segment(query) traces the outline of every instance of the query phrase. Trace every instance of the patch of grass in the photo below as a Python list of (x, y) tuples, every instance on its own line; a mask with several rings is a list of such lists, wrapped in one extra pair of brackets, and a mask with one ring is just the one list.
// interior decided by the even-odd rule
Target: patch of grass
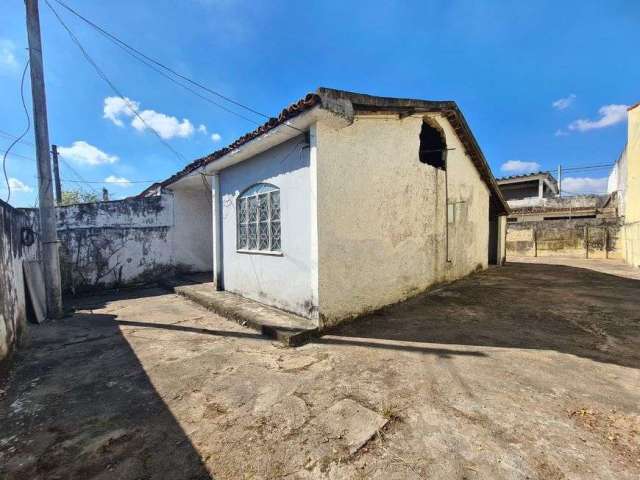
[(380, 412), (383, 417), (389, 421), (396, 421), (401, 419), (400, 412), (397, 406), (393, 403), (386, 403), (382, 405)]

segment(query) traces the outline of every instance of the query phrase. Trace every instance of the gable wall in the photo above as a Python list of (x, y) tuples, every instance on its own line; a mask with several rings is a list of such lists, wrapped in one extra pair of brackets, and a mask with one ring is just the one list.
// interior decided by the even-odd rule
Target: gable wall
[(444, 130), (449, 148), (456, 148), (449, 152), (448, 194), (457, 218), (449, 228), (449, 249), (451, 262), (447, 262), (446, 254), (445, 173), (418, 160), (419, 139), (422, 117), (399, 118), (391, 115), (357, 116), (352, 125), (336, 130), (321, 123), (317, 125), (312, 143), (317, 143), (318, 290), (321, 324), (326, 327), (346, 317), (364, 313), (407, 298), (436, 283), (456, 279), (488, 264), (488, 225), (489, 191), (448, 122), (442, 116), (432, 116)]

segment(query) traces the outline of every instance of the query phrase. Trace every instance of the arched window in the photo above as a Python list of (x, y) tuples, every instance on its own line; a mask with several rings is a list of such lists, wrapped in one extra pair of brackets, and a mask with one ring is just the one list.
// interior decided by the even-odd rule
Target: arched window
[(259, 183), (247, 188), (237, 199), (237, 249), (245, 251), (281, 252), (280, 193), (278, 188), (273, 185), (264, 183)]
[(446, 143), (441, 132), (423, 120), (420, 136), (419, 158), (421, 162), (443, 170), (446, 170), (446, 160), (447, 150)]

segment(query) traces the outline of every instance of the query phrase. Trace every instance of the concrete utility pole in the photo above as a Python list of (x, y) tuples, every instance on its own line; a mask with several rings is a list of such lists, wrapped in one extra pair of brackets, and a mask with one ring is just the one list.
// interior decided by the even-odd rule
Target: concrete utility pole
[(55, 194), (56, 204), (59, 205), (62, 203), (62, 194), (60, 177), (59, 170), (59, 161), (58, 156), (57, 145), (53, 144), (52, 147), (52, 154), (53, 172), (55, 184)]
[(37, 0), (25, 0), (27, 19), (27, 23), (34, 120), (39, 186), (40, 235), (42, 247), (42, 255), (46, 297), (47, 318), (61, 318), (63, 314), (61, 287), (61, 280), (55, 210), (52, 183), (51, 166), (49, 154), (49, 140), (44, 79), (38, 5)]
[(561, 197), (562, 195), (562, 188), (561, 190), (562, 184), (562, 168), (560, 164), (558, 167), (558, 171), (557, 175), (558, 175), (557, 181), (558, 189), (558, 196)]

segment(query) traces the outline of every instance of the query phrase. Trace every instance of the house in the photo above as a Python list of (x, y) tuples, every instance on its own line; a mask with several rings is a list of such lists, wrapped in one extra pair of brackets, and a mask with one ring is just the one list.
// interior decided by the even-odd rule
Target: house
[(640, 267), (640, 103), (628, 108), (627, 114), (628, 118), (627, 127), (627, 142), (614, 166), (609, 177), (608, 190), (617, 194), (620, 202), (620, 210), (624, 220), (622, 231), (622, 239), (625, 261), (631, 265)]
[(204, 262), (211, 261), (217, 287), (315, 320), (321, 328), (405, 299), (437, 283), (454, 280), (504, 260), (506, 215), (510, 212), (475, 138), (455, 102), (380, 97), (322, 88), (284, 109), (280, 115), (225, 148), (197, 160), (169, 178), (144, 190), (143, 196), (169, 192), (175, 199), (176, 228), (181, 229), (185, 249)]
[(551, 198), (559, 195), (559, 190), (558, 183), (554, 177), (547, 172), (537, 172), (537, 173), (499, 178), (497, 181), (503, 196), (510, 206), (521, 205), (531, 205), (539, 203), (545, 198)]
[(589, 258), (619, 258), (623, 255), (620, 239), (620, 222), (618, 208), (618, 198), (617, 194), (560, 196), (559, 182), (549, 172), (538, 172), (525, 175), (513, 176), (497, 179), (497, 183), (511, 210), (507, 220), (506, 249), (507, 257), (538, 256), (555, 256)]

